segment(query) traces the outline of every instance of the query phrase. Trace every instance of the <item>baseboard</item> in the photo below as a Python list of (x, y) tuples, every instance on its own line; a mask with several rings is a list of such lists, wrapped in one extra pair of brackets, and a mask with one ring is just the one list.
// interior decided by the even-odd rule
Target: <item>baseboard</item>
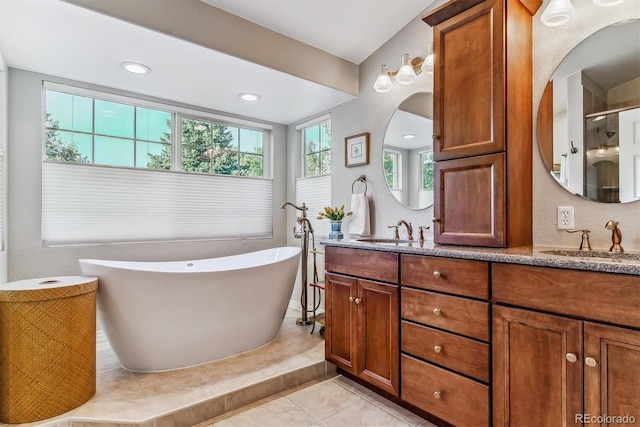
[(301, 301), (293, 300), (293, 299), (289, 301), (288, 308), (294, 310), (298, 311), (302, 311), (302, 306), (300, 302)]
[(106, 336), (103, 331), (104, 330), (97, 330), (96, 335), (96, 344), (105, 343), (107, 342), (107, 340)]

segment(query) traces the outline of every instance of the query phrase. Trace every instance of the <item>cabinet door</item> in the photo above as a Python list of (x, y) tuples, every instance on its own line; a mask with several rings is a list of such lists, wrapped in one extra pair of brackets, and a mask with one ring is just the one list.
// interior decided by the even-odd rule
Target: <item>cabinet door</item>
[[(640, 332), (587, 322), (584, 327), (585, 339), (584, 367), (585, 389), (585, 413), (592, 417), (605, 416), (613, 417), (609, 421), (598, 425), (631, 425), (640, 420)], [(619, 416), (627, 419), (615, 419)]]
[(374, 385), (397, 396), (399, 392), (399, 286), (379, 283), (359, 279), (360, 297), (358, 304), (358, 312), (359, 364), (359, 376)]
[(325, 278), (325, 358), (344, 370), (353, 374), (357, 374), (357, 325), (356, 311), (357, 305), (352, 301), (358, 296), (357, 279), (326, 273)]
[(499, 152), (504, 150), (505, 146), (504, 90), (505, 84), (503, 41), (503, 0), (487, 0), (439, 24), (434, 27), (434, 50), (437, 60), (434, 75), (434, 160), (443, 160)]
[(434, 188), (434, 239), (435, 243), (498, 247), (503, 247), (507, 245), (505, 230), (506, 225), (505, 204), (505, 158), (503, 153), (444, 161), (435, 163), (434, 172), (435, 183)]
[(494, 414), (494, 426), (527, 426), (532, 425), (550, 427), (575, 425), (576, 414), (583, 414), (582, 405), (582, 322), (571, 319), (528, 311), (496, 306), (494, 310), (493, 360)]

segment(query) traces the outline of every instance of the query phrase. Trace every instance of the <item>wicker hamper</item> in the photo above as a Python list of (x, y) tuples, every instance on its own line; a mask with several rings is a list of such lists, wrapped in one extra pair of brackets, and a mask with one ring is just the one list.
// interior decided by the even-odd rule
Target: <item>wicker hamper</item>
[(96, 374), (96, 293), (98, 282), (96, 277), (68, 276), (54, 278), (23, 280), (0, 285), (0, 423), (26, 423), (53, 417), (75, 408), (89, 400), (95, 394)]

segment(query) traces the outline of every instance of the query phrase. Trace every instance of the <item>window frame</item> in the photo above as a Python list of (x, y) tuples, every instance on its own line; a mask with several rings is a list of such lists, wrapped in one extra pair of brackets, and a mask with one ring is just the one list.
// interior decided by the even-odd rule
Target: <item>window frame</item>
[[(402, 190), (402, 184), (403, 186), (402, 177), (402, 160), (403, 156), (401, 151), (394, 149), (385, 147), (383, 150), (383, 163), (385, 153), (392, 155), (394, 159), (393, 164), (393, 185), (389, 187), (391, 191), (392, 190)], [(386, 182), (386, 176), (385, 179)]]
[[(307, 156), (305, 135), (306, 137), (306, 130), (316, 126), (320, 127), (323, 123), (327, 123), (331, 124), (331, 118), (329, 114), (323, 115), (299, 124), (295, 126), (295, 130), (301, 132), (300, 140), (301, 142), (301, 171), (300, 176), (303, 178), (309, 178), (319, 176), (331, 175), (331, 164), (329, 168), (329, 172), (315, 175), (307, 175), (306, 170), (306, 164)], [(330, 145), (329, 149), (320, 150), (321, 144), (319, 140), (318, 151), (313, 153), (318, 153), (320, 158), (322, 152), (328, 152), (332, 164), (334, 160), (331, 158), (331, 154), (333, 146), (333, 138), (330, 134)]]
[[(263, 158), (263, 176), (259, 177), (248, 176), (245, 178), (272, 179), (273, 175), (273, 148), (271, 132), (274, 127), (269, 124), (215, 113), (205, 109), (201, 110), (182, 106), (166, 101), (152, 101), (141, 95), (133, 94), (126, 95), (47, 81), (43, 81), (42, 98), (42, 160), (46, 162), (75, 163), (46, 159), (46, 133), (49, 128), (46, 127), (46, 91), (51, 91), (80, 96), (128, 105), (136, 107), (165, 111), (171, 113), (171, 133), (172, 161), (170, 170), (139, 167), (135, 166), (135, 156), (134, 160), (134, 166), (125, 166), (90, 163), (79, 163), (88, 166), (127, 168), (178, 173), (200, 173), (198, 172), (182, 171), (182, 118), (207, 121), (217, 124), (262, 132)], [(92, 112), (94, 120), (91, 136), (95, 136), (95, 106)], [(233, 175), (208, 173), (207, 175), (230, 176), (239, 176)], [(137, 141), (134, 136), (133, 141)]]
[(420, 157), (421, 178), (420, 189), (422, 191), (432, 191), (434, 187), (430, 188), (426, 188), (424, 185), (425, 167), (425, 155), (431, 155), (431, 162), (434, 163), (435, 161), (433, 157), (434, 153), (433, 154), (433, 149), (429, 149), (427, 150), (422, 150), (417, 153), (421, 156)]

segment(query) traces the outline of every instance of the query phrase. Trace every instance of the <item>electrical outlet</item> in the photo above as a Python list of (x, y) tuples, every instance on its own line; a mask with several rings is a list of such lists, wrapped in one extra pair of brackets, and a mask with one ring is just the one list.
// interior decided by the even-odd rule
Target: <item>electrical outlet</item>
[(557, 229), (571, 229), (575, 228), (574, 215), (574, 206), (557, 206)]

